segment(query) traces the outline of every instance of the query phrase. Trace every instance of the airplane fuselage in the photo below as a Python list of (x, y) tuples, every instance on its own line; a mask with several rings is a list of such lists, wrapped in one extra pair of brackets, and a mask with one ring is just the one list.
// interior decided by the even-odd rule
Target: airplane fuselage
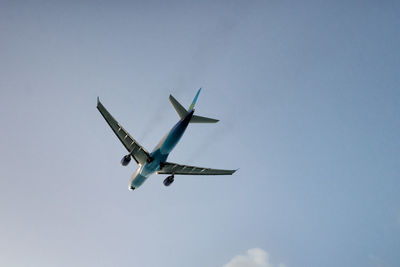
[(153, 150), (150, 154), (152, 160), (140, 166), (132, 177), (130, 181), (130, 188), (131, 190), (135, 189), (141, 185), (148, 177), (160, 169), (161, 165), (166, 161), (170, 153), (179, 141), (183, 135), (193, 115), (194, 111), (195, 110), (191, 110), (184, 118), (177, 122), (171, 130), (163, 137), (159, 143)]

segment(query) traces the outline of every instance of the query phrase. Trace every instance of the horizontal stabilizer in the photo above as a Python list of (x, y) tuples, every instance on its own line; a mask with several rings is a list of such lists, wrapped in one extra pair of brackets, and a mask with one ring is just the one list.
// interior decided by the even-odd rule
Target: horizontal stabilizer
[(188, 111), (174, 98), (171, 94), (169, 97), (170, 101), (177, 112), (181, 119), (185, 118), (188, 113)]
[(215, 123), (219, 121), (219, 120), (211, 118), (204, 117), (195, 115), (194, 114), (190, 121), (190, 123)]

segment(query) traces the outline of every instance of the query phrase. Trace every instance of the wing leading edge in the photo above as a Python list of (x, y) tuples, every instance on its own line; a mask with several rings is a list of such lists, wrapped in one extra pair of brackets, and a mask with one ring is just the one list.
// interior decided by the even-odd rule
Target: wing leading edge
[(129, 134), (107, 110), (102, 104), (97, 97), (97, 108), (108, 124), (119, 139), (138, 164), (144, 164), (145, 162), (150, 160), (150, 156), (148, 152)]
[(158, 172), (157, 170), (157, 174), (164, 174), (185, 175), (231, 175), (237, 170), (231, 170), (215, 169), (199, 167), (184, 165), (174, 163), (166, 162), (165, 162), (162, 167)]

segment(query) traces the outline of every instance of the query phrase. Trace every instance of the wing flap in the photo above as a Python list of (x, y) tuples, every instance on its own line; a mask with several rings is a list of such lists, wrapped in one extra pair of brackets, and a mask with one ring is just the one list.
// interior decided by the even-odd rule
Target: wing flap
[(159, 174), (164, 174), (185, 175), (231, 175), (237, 170), (231, 170), (215, 169), (200, 167), (179, 164), (167, 162), (165, 163), (164, 163), (162, 168), (156, 173)]
[(133, 157), (137, 163), (143, 164), (151, 158), (148, 152), (129, 134), (107, 110), (97, 98), (97, 108), (103, 117), (116, 135), (128, 151)]

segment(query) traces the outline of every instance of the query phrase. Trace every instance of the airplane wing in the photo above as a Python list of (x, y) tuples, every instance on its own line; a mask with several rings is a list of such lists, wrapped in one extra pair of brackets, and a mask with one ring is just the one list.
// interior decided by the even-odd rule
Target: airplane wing
[(177, 164), (175, 163), (165, 162), (162, 167), (158, 172), (157, 170), (157, 174), (164, 174), (185, 175), (229, 175), (233, 174), (236, 170), (229, 170), (215, 169), (199, 167), (184, 165)]
[(150, 156), (148, 152), (125, 130), (114, 118), (107, 110), (102, 104), (97, 97), (97, 108), (100, 112), (113, 131), (122, 143), (138, 164), (142, 164), (149, 160), (150, 160)]

